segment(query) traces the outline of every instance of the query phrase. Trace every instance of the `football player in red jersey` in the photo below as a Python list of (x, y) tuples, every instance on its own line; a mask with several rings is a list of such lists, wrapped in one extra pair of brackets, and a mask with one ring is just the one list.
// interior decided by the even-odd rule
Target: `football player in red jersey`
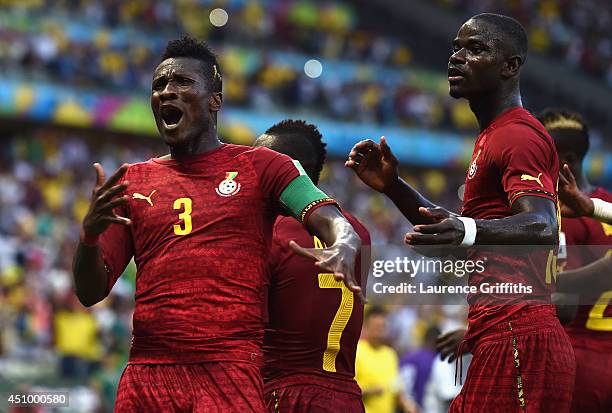
[(361, 240), (332, 200), (319, 190), (288, 156), (266, 149), (220, 143), (217, 136), (216, 119), (222, 103), (221, 72), (215, 56), (204, 43), (188, 37), (169, 43), (152, 79), (151, 106), (160, 135), (170, 149), (170, 156), (122, 166), (106, 183), (101, 165), (95, 165), (98, 176), (90, 208), (83, 221), (81, 240), (76, 252), (73, 267), (77, 295), (84, 305), (91, 306), (105, 298), (133, 256), (137, 267), (133, 337), (128, 364), (119, 384), (115, 411), (264, 412), (263, 385), (259, 369), (265, 318), (264, 303), (267, 275), (267, 262), (275, 218), (282, 212), (297, 218), (330, 247), (309, 252), (295, 246), (297, 251), (317, 260), (320, 267), (334, 274), (336, 280), (344, 280), (351, 292), (362, 293), (354, 278), (354, 266)]
[[(557, 280), (557, 290), (562, 293), (579, 294), (579, 304), (574, 320), (565, 326), (575, 352), (577, 370), (572, 405), (572, 412), (604, 413), (612, 411), (612, 309), (609, 305), (612, 299), (612, 287), (610, 259), (600, 257), (607, 252), (589, 246), (603, 245), (608, 246), (612, 245), (612, 226), (587, 217), (571, 218), (562, 218), (562, 233), (561, 242), (568, 246), (565, 256), (559, 256), (559, 269), (570, 271), (559, 273)], [(612, 201), (612, 194), (601, 187), (597, 188), (590, 185), (583, 171), (583, 162), (589, 147), (589, 134), (587, 125), (579, 114), (564, 109), (547, 109), (537, 117), (547, 129), (555, 141), (561, 165), (565, 167), (568, 178), (559, 186), (571, 193), (580, 190), (592, 198), (597, 198), (608, 202)], [(574, 205), (573, 210), (580, 210), (579, 205)], [(578, 245), (583, 247), (571, 249)]]
[[(480, 127), (466, 181), (462, 216), (457, 216), (433, 204), (398, 177), (397, 162), (383, 137), (379, 145), (371, 140), (359, 142), (350, 153), (346, 166), (354, 169), (365, 183), (388, 196), (415, 226), (413, 232), (406, 235), (405, 240), (409, 245), (556, 245), (558, 241), (558, 215), (556, 192), (559, 165), (554, 142), (540, 122), (522, 107), (518, 77), (527, 52), (527, 36), (523, 27), (514, 18), (486, 13), (472, 17), (459, 29), (448, 64), (448, 75), (451, 97), (467, 99)], [(547, 257), (535, 252), (516, 257), (490, 256), (484, 273), (471, 273), (468, 282), (479, 291), (468, 296), (469, 308), (466, 343), (473, 356), (463, 388), (451, 405), (450, 412), (569, 412), (575, 372), (575, 361), (569, 339), (560, 324), (550, 300), (553, 282), (546, 277)], [(478, 287), (484, 283), (520, 283), (533, 287), (530, 295), (507, 295), (504, 304), (496, 296), (483, 293)]]
[[(350, 412), (364, 412), (360, 389), (355, 380), (355, 356), (363, 319), (363, 306), (343, 284), (335, 280), (331, 274), (321, 270), (310, 260), (296, 254), (287, 245), (292, 239), (305, 248), (323, 248), (324, 244), (295, 220), (288, 217), (278, 217), (274, 226), (270, 260), (269, 321), (264, 337), (264, 364), (262, 371), (266, 403), (269, 412), (316, 413), (345, 411)], [(256, 140), (254, 146), (263, 146), (292, 157), (300, 163), (312, 181), (316, 185), (326, 157), (326, 146), (317, 127), (300, 120), (284, 120), (270, 128)], [(362, 244), (362, 254), (358, 257), (355, 268), (356, 282), (366, 282), (370, 259), (369, 254), (370, 238), (368, 230), (354, 217), (343, 209), (343, 214), (360, 236)]]

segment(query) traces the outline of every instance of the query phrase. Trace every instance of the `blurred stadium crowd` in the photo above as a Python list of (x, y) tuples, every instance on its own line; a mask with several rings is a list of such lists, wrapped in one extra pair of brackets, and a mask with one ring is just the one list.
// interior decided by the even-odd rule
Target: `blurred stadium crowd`
[[(185, 32), (208, 39), (219, 53), (224, 74), (224, 103), (228, 106), (293, 112), (308, 120), (310, 114), (340, 120), (444, 129), (463, 133), (475, 131), (475, 121), (465, 102), (449, 99), (446, 78), (442, 72), (413, 69), (411, 46), (399, 39), (363, 29), (357, 9), (346, 3), (287, 0), (169, 1), (160, 0), (4, 0), (0, 12), (0, 71), (4, 76), (128, 94), (147, 95), (152, 74), (167, 40)], [(162, 144), (148, 138), (114, 136), (102, 131), (79, 131), (29, 125), (28, 130), (4, 135), (0, 151), (0, 377), (0, 391), (13, 389), (21, 383), (70, 388), (73, 411), (111, 411), (116, 387), (130, 342), (135, 267), (130, 265), (108, 299), (91, 309), (83, 309), (72, 292), (71, 259), (79, 235), (80, 221), (87, 209), (94, 176), (92, 162), (100, 162), (109, 174), (123, 162), (137, 162), (166, 152)], [(509, 0), (492, 2), (498, 11), (511, 13), (527, 25), (533, 50), (558, 58), (612, 86), (612, 43), (609, 35), (612, 13), (605, 0)], [(427, 339), (433, 330), (442, 331), (463, 325), (464, 307), (429, 305), (389, 306), (385, 339), (406, 364), (415, 350), (429, 354), (431, 375), (446, 393), (437, 397), (442, 400), (452, 399), (456, 388), (442, 380), (453, 373), (436, 360)], [(409, 226), (388, 200), (366, 189), (343, 165), (343, 160), (331, 159), (322, 174), (321, 187), (366, 224), (374, 245), (387, 246), (391, 257)], [(405, 167), (401, 176), (431, 199), (456, 211), (460, 205), (459, 191), (466, 171)], [(411, 385), (422, 379), (410, 367), (401, 372), (406, 393), (424, 404), (423, 385)], [(483, 3), (470, 0), (437, 0), (446, 7), (468, 16)], [(323, 61), (326, 73), (320, 80), (303, 72), (304, 56), (315, 56)], [(213, 20), (211, 9), (224, 7), (232, 23), (219, 30), (226, 18), (221, 12)]]
[[(235, 107), (256, 107), (260, 110), (286, 109), (299, 112), (323, 114), (338, 119), (474, 130), (475, 124), (466, 105), (447, 96), (445, 76), (401, 70), (411, 59), (410, 48), (394, 38), (379, 36), (358, 30), (354, 11), (349, 7), (332, 3), (320, 7), (306, 2), (230, 2), (228, 10), (234, 20), (224, 31), (216, 32), (207, 19), (200, 18), (210, 13), (211, 6), (205, 2), (179, 2), (174, 7), (165, 2), (145, 1), (113, 2), (37, 2), (24, 14), (0, 10), (0, 70), (13, 75), (58, 82), (72, 86), (145, 93), (150, 89), (151, 69), (155, 66), (168, 38), (188, 32), (209, 38), (219, 53), (224, 74), (224, 97), (226, 103)], [(334, 73), (317, 82), (304, 73), (301, 55), (318, 56), (340, 62), (325, 68)]]

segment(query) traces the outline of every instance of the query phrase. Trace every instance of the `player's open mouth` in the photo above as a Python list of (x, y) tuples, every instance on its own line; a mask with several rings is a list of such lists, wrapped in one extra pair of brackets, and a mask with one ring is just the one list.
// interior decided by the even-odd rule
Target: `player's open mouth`
[(463, 72), (453, 67), (449, 67), (448, 72), (448, 79), (450, 83), (454, 83), (464, 79), (464, 77)]
[(166, 129), (172, 129), (177, 128), (183, 116), (183, 112), (179, 109), (173, 106), (166, 105), (161, 108), (160, 113), (162, 120)]

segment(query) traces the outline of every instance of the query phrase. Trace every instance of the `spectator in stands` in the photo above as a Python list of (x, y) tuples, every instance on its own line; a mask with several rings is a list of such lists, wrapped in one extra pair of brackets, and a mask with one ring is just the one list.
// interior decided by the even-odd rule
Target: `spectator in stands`
[(436, 340), (440, 332), (438, 326), (432, 325), (427, 328), (425, 335), (423, 346), (403, 356), (400, 361), (400, 375), (402, 379), (403, 387), (403, 393), (408, 398), (412, 398), (422, 409), (426, 385), (430, 378), (434, 361), (437, 356), (436, 347)]
[(363, 399), (366, 413), (394, 413), (396, 408), (405, 413), (416, 412), (414, 403), (406, 398), (402, 393), (399, 372), (399, 362), (397, 354), (394, 349), (386, 345), (386, 313), (381, 307), (373, 307), (365, 314), (362, 337), (358, 344), (356, 359), (356, 373), (355, 378), (362, 390)]
[(98, 369), (103, 350), (98, 335), (98, 325), (92, 314), (81, 307), (71, 293), (64, 298), (66, 304), (60, 310), (55, 313), (54, 319), (55, 341), (55, 348), (60, 357), (60, 369), (62, 377), (84, 379), (88, 377)]

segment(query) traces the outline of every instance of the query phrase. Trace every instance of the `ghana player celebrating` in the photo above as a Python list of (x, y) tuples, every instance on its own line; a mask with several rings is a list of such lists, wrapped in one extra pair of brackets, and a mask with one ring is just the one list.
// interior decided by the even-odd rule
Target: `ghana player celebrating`
[(593, 198), (581, 191), (572, 172), (569, 165), (565, 164), (560, 171), (559, 199), (562, 203), (561, 208), (561, 212), (563, 217), (573, 218), (582, 216), (589, 217), (607, 224), (612, 224), (612, 202), (607, 202), (599, 198)]
[[(346, 166), (354, 169), (365, 183), (388, 196), (415, 226), (413, 232), (406, 235), (405, 240), (409, 245), (554, 245), (558, 243), (558, 229), (556, 189), (559, 165), (554, 143), (540, 122), (522, 107), (518, 77), (527, 52), (527, 38), (524, 28), (512, 18), (488, 13), (474, 16), (461, 26), (453, 43), (453, 51), (448, 64), (448, 75), (451, 97), (467, 99), (480, 127), (466, 181), (462, 216), (456, 216), (430, 202), (398, 177), (397, 162), (383, 137), (379, 145), (371, 140), (358, 143), (350, 153)], [(575, 372), (575, 361), (569, 339), (557, 319), (554, 307), (550, 304), (551, 280), (545, 278), (547, 260), (539, 254), (530, 253), (520, 257), (490, 256), (485, 272), (470, 274), (469, 284), (477, 288), (484, 283), (512, 282), (533, 286), (530, 296), (512, 295), (504, 305), (493, 296), (479, 293), (469, 295), (468, 329), (464, 337), (473, 356), (463, 388), (451, 405), (450, 412), (569, 412)]]
[(264, 305), (268, 253), (271, 242), (273, 223), (281, 210), (295, 217), (328, 244), (329, 248), (307, 253), (323, 268), (346, 282), (351, 291), (361, 294), (361, 288), (354, 282), (353, 268), (360, 245), (359, 238), (332, 200), (319, 190), (288, 156), (270, 150), (221, 143), (217, 137), (216, 119), (222, 103), (221, 72), (215, 56), (204, 43), (187, 37), (169, 42), (152, 80), (151, 105), (159, 133), (170, 150), (170, 156), (122, 167), (106, 182), (100, 164), (95, 165), (98, 176), (90, 208), (83, 221), (81, 240), (76, 252), (73, 267), (77, 295), (83, 304), (89, 306), (101, 301), (109, 292), (133, 256), (137, 266), (133, 338), (128, 365), (120, 380), (115, 411), (264, 412), (263, 387), (259, 370), (265, 316)]
[[(321, 270), (312, 260), (298, 255), (287, 246), (292, 239), (305, 248), (323, 248), (324, 244), (295, 220), (288, 217), (278, 217), (274, 226), (270, 260), (269, 321), (264, 337), (264, 365), (262, 369), (266, 402), (269, 412), (359, 412), (364, 410), (359, 387), (354, 379), (356, 350), (363, 319), (363, 306), (341, 282), (335, 280), (331, 274)], [(315, 126), (300, 120), (285, 120), (273, 126), (257, 139), (254, 145), (266, 147), (290, 156), (301, 164), (312, 181), (316, 185), (326, 157), (326, 151), (321, 134)], [(361, 237), (363, 255), (357, 259), (354, 272), (357, 283), (362, 281), (362, 269), (366, 279), (369, 266), (369, 253), (370, 237), (366, 228), (354, 217), (345, 211), (341, 211)]]
[[(562, 233), (561, 242), (567, 244), (566, 257), (559, 256), (559, 268), (567, 271), (559, 274), (557, 280), (557, 290), (562, 293), (579, 294), (579, 304), (574, 320), (565, 326), (574, 349), (576, 364), (576, 377), (572, 403), (572, 412), (604, 413), (612, 411), (612, 308), (608, 305), (612, 297), (612, 265), (609, 257), (600, 257), (606, 251), (598, 251), (588, 246), (603, 245), (612, 245), (612, 226), (587, 217), (562, 218)], [(589, 135), (587, 126), (579, 114), (566, 110), (549, 109), (542, 112), (538, 117), (555, 141), (560, 162), (564, 167), (567, 177), (559, 186), (569, 193), (584, 192), (590, 198), (612, 201), (612, 194), (601, 188), (595, 188), (590, 185), (583, 171), (583, 162), (589, 147)], [(562, 210), (581, 211), (583, 202), (575, 202), (570, 205), (562, 205)], [(576, 245), (584, 246), (578, 250), (570, 247)]]

